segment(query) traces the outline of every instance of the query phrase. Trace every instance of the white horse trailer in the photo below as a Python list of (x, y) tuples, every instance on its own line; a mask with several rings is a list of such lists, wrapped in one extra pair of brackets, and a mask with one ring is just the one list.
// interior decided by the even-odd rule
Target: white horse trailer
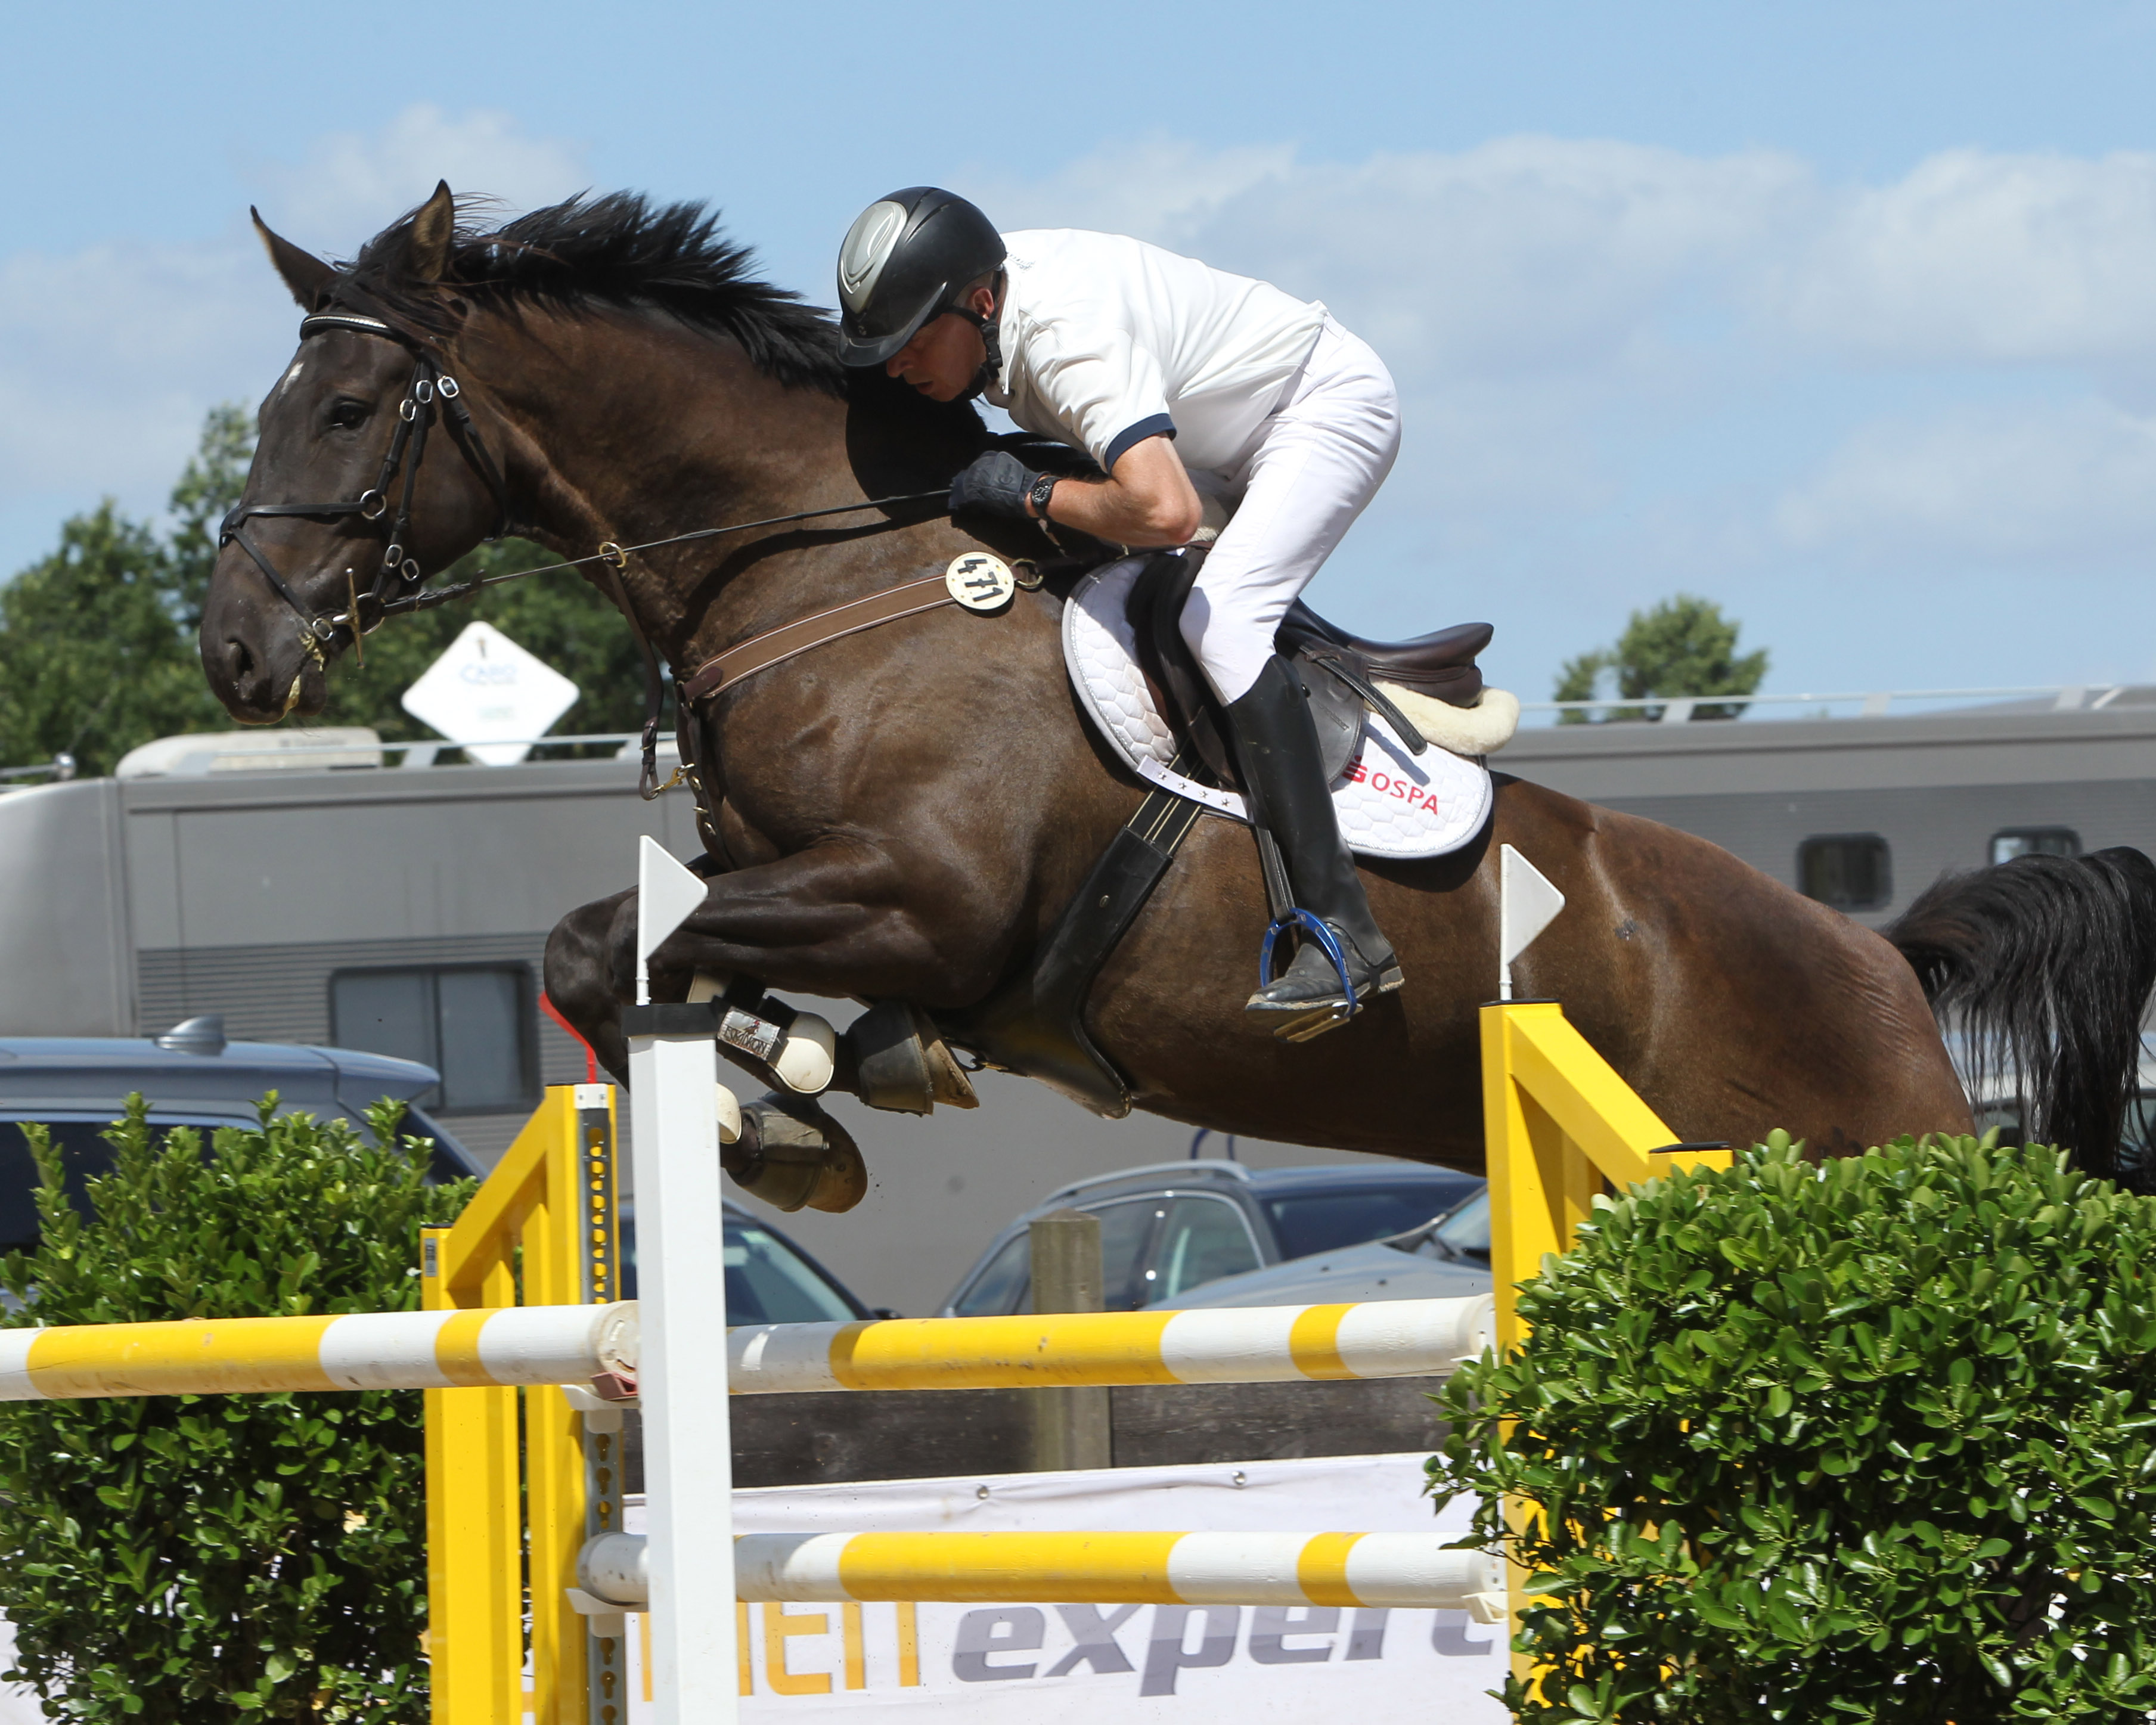
[(169, 741), (137, 752), (172, 770), (33, 786), (0, 793), (0, 1035), (147, 1035), (198, 1014), (220, 1013), (234, 1040), (342, 1045), (424, 1060), (444, 1073), (438, 1107), (484, 1160), (504, 1147), (547, 1084), (580, 1080), (583, 1051), (537, 1009), (547, 933), (566, 911), (624, 886), (620, 860), (639, 832), (685, 857), (699, 850), (687, 797), (639, 801), (634, 760), (556, 760), (502, 768), (384, 768), (381, 747), (354, 742), (283, 752), (180, 753)]

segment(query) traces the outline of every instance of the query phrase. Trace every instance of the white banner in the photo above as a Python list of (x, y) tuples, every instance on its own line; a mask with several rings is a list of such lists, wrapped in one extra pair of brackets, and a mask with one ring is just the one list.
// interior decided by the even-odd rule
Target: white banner
[[(1015, 1725), (1098, 1724), (1106, 1704), (1122, 1725), (1154, 1721), (1306, 1721), (1339, 1714), (1377, 1720), (1412, 1717), (1433, 1725), (1507, 1725), (1509, 1715), (1486, 1692), (1501, 1686), (1506, 1669), (1502, 1627), (1471, 1623), (1465, 1611), (1250, 1607), (886, 1604), (740, 1604), (743, 1712), (756, 1719), (822, 1721), (867, 1708), (933, 1707), (941, 1718)], [(1435, 1519), (1422, 1492), (1424, 1455), (1416, 1454), (767, 1489), (735, 1494), (735, 1532), (1024, 1531), (1466, 1532), (1469, 1507), (1455, 1503)], [(646, 1625), (629, 1616), (629, 1725), (654, 1717), (645, 1683)], [(642, 1529), (642, 1504), (630, 1499), (625, 1519), (631, 1532)]]

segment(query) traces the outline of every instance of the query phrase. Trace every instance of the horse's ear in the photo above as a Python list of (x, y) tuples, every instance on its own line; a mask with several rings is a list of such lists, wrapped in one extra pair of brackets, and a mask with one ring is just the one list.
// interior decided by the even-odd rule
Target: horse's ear
[(302, 310), (311, 313), (321, 308), (336, 273), (332, 266), (274, 233), (261, 218), (258, 211), (250, 206), (250, 217), (275, 269)]
[(439, 182), (434, 193), (413, 217), (408, 257), (413, 275), (422, 282), (437, 283), (447, 274), (454, 223), (454, 203), (446, 180)]

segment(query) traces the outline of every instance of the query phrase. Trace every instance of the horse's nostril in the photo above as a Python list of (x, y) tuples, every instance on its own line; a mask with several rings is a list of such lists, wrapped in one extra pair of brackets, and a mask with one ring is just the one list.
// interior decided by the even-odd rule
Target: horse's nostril
[(226, 646), (226, 659), (228, 670), (234, 685), (244, 683), (254, 672), (255, 661), (253, 654), (245, 643), (236, 639), (228, 639)]

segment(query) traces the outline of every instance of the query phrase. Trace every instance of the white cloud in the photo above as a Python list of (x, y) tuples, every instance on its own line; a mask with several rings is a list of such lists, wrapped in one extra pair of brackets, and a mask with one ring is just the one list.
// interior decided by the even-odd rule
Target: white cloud
[(1175, 139), (1154, 139), (1078, 162), (1042, 186), (980, 188), (999, 221), (1111, 228), (1201, 255), (1222, 267), (1258, 275), (1327, 304), (1383, 351), (1398, 372), (1510, 377), (1607, 372), (1639, 357), (1700, 284), (1744, 270), (1818, 199), (1809, 171), (1795, 158), (1759, 151), (1711, 161), (1630, 144), (1524, 137), (1498, 141), (1460, 154), (1382, 154), (1357, 165), (1301, 162), (1285, 149), (1229, 151), (1209, 157)]
[(1387, 153), (1354, 165), (1305, 161), (1284, 147), (1208, 151), (1160, 137), (1086, 157), (1041, 183), (978, 187), (1006, 224), (1082, 225), (1131, 232), (1326, 300), (1409, 367), (1504, 374), (1621, 367), (1632, 354), (1663, 357), (1656, 335), (1700, 314), (1742, 321), (1754, 341), (1825, 347), (1886, 364), (2093, 363), (2156, 355), (2156, 154), (2119, 153), (2097, 159), (1957, 150), (1932, 156), (1886, 187), (1825, 187), (1800, 159), (1762, 150), (1707, 159), (1625, 142), (1520, 136), (1454, 153)]
[(1978, 562), (2066, 563), (2156, 545), (2156, 420), (2095, 399), (1958, 411), (1912, 423), (1880, 423), (1861, 427), (1819, 469), (1779, 500), (1774, 525), (1788, 544), (1800, 551), (1834, 550), (1875, 563), (1948, 554)]
[[(272, 383), (295, 339), (295, 314), (243, 215), (250, 200), (290, 238), (342, 256), (448, 177), (453, 187), (494, 193), (514, 207), (554, 199), (583, 185), (577, 146), (522, 133), (508, 116), (485, 111), (454, 118), (424, 105), (406, 110), (374, 133), (325, 136), (298, 163), (254, 163), (233, 195), (238, 218), (218, 237), (187, 244), (104, 244), (64, 256), (25, 250), (0, 259), (0, 515), (15, 499), (61, 495), (81, 508), (109, 494), (137, 515), (157, 511), (196, 441), (207, 408), (236, 396), (249, 402)], [(51, 544), (54, 521), (28, 542), (0, 546), (0, 578)]]
[(2102, 362), (2156, 356), (2156, 155), (2119, 153), (2097, 160), (1956, 151), (1932, 157), (1892, 186), (1846, 191), (1825, 202), (1818, 224), (1791, 239), (1787, 258), (1766, 260), (1762, 308), (1799, 335), (1887, 363)]
[[(1383, 353), (1403, 387), (1407, 432), (1402, 461), (1380, 510), (1431, 516), (1455, 552), (1475, 552), (1569, 517), (1617, 562), (1804, 555), (2030, 562), (2120, 554), (2156, 527), (2156, 423), (2129, 410), (2156, 386), (2156, 157), (1941, 152), (1886, 186), (1829, 186), (1801, 160), (1762, 150), (1707, 159), (1624, 142), (1518, 136), (1455, 153), (1393, 153), (1342, 165), (1273, 149), (1207, 152), (1166, 137), (1116, 147), (1033, 187), (980, 187), (999, 216), (1122, 228), (1322, 300)], [(2012, 377), (2026, 407), (1971, 406)], [(1679, 468), (1695, 445), (1699, 479), (1642, 467)]]
[[(2156, 157), (1942, 152), (1884, 185), (1831, 185), (1799, 158), (1761, 150), (1708, 158), (1618, 141), (1515, 136), (1457, 152), (1401, 152), (1327, 162), (1280, 144), (1214, 150), (1163, 136), (1091, 153), (1041, 181), (963, 185), (1007, 226), (1069, 223), (1129, 231), (1325, 300), (1385, 355), (1407, 398), (1402, 465), (1342, 563), (1370, 558), (1370, 590), (1406, 594), (1440, 581), (1532, 585), (1553, 602), (1621, 608), (1680, 586), (1786, 581), (1793, 570), (2115, 567), (2138, 559), (2156, 525)], [(137, 511), (156, 508), (212, 402), (268, 386), (291, 343), (291, 309), (240, 220), (213, 240), (0, 259), (0, 521), (16, 500), (116, 493)], [(247, 164), (234, 192), (297, 242), (340, 256), (428, 193), (438, 178), (528, 208), (584, 186), (581, 146), (526, 132), (504, 115), (413, 106), (371, 132), (324, 135), (292, 162)], [(1360, 619), (1409, 629), (1431, 619), (1403, 614)], [(38, 548), (0, 545), (0, 571)], [(1552, 639), (1552, 662), (1587, 639)]]
[(1235, 146), (1217, 151), (1163, 134), (1078, 158), (1045, 181), (987, 182), (959, 188), (982, 203), (1004, 231), (1034, 227), (1072, 227), (1125, 233), (1168, 244), (1178, 226), (1254, 187), (1280, 182), (1301, 171), (1291, 145)]
[(459, 193), (485, 193), (511, 209), (536, 208), (586, 188), (583, 146), (524, 133), (512, 116), (487, 110), (452, 117), (430, 104), (408, 107), (376, 132), (336, 132), (315, 140), (298, 163), (261, 163), (255, 171), (264, 217), (280, 232), (304, 244), (349, 257), (360, 242), (429, 196), (443, 178)]
[(98, 247), (65, 257), (19, 253), (0, 264), (0, 472), (5, 490), (74, 491), (87, 502), (101, 494), (119, 495), (136, 507), (154, 506), (192, 448), (205, 408), (257, 378), (266, 387), (278, 355), (291, 343), (290, 303), (250, 239), (213, 244)]

